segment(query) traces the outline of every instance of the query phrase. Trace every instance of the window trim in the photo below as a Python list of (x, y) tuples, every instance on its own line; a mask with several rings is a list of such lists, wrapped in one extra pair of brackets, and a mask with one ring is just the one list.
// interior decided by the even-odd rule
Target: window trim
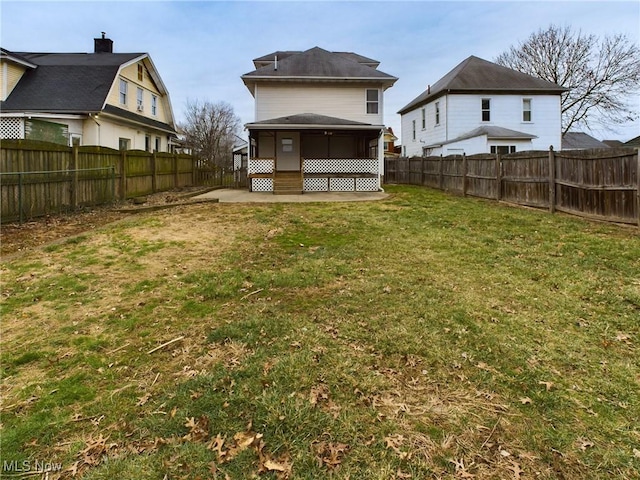
[[(533, 121), (532, 114), (532, 99), (530, 98), (523, 98), (522, 101), (522, 121), (527, 123), (531, 123)], [(528, 103), (528, 109), (525, 108), (527, 103)], [(526, 117), (528, 112), (528, 120)]]
[(426, 110), (427, 109), (423, 108), (421, 110), (421, 116), (422, 130), (425, 130), (426, 128)]
[(440, 124), (440, 102), (438, 101), (434, 103), (435, 109), (435, 126), (439, 126)]
[[(481, 121), (484, 122), (490, 122), (491, 120), (491, 99), (489, 98), (482, 98), (481, 101)], [(487, 106), (485, 109), (485, 102), (487, 102)], [(485, 117), (485, 112), (486, 114), (486, 120)]]
[[(371, 115), (380, 115), (380, 89), (371, 89), (367, 88), (365, 91), (365, 108), (366, 114)], [(369, 92), (376, 92), (376, 100), (369, 100)], [(369, 110), (370, 105), (375, 107), (375, 112)]]
[(140, 87), (137, 87), (136, 101), (136, 105), (137, 111), (141, 111), (140, 112), (144, 111), (144, 89)]
[(120, 80), (119, 93), (119, 100), (121, 105), (127, 105), (128, 95), (128, 82), (125, 80), (121, 78)]

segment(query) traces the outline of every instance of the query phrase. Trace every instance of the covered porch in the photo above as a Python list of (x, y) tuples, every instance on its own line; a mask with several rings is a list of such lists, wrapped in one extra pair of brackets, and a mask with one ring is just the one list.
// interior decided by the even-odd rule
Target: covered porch
[(366, 192), (379, 191), (382, 167), (381, 150), (383, 126), (368, 124), (314, 114), (301, 114), (248, 124), (250, 149), (248, 163), (249, 190), (256, 192), (271, 192), (277, 194), (298, 194), (306, 192)]

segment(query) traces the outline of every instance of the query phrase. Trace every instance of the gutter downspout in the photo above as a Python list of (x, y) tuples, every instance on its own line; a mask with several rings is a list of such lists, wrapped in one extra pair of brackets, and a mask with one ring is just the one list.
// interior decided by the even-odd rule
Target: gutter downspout
[(98, 136), (97, 134), (98, 140), (98, 145), (102, 146), (101, 143), (101, 125), (97, 120), (94, 115), (95, 114), (89, 113), (89, 117), (95, 122), (98, 128), (97, 130), (98, 132)]

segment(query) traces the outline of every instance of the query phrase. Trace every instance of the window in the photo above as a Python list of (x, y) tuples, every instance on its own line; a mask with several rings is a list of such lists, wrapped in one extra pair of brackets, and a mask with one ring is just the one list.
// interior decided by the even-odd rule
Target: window
[(522, 118), (524, 122), (531, 122), (532, 120), (531, 103), (531, 99), (523, 99), (523, 118)]
[(161, 138), (159, 137), (155, 137), (155, 150), (156, 152), (160, 152), (161, 150)]
[(509, 146), (496, 146), (494, 145), (490, 147), (490, 150), (492, 154), (502, 154), (500, 155), (511, 153), (515, 153), (516, 151), (516, 146), (513, 145)]
[(128, 83), (124, 80), (121, 79), (120, 82), (119, 96), (120, 100), (120, 104), (124, 105), (128, 104), (127, 103)]
[(422, 108), (421, 113), (422, 127), (423, 131), (426, 127), (426, 113), (425, 108)]
[(138, 64), (137, 67), (138, 80), (141, 81), (143, 81), (144, 75), (144, 69), (142, 64)]
[(416, 120), (413, 120), (412, 123), (412, 138), (415, 142), (416, 138)]
[(142, 88), (138, 87), (137, 90), (137, 110), (141, 112), (143, 111), (143, 96), (144, 92)]
[(119, 138), (119, 150), (129, 150), (130, 144), (130, 139), (126, 138)]
[(145, 135), (145, 151), (150, 151), (151, 147), (151, 139), (150, 135)]
[(440, 102), (436, 102), (435, 105), (435, 124), (438, 125), (440, 124)]
[(158, 98), (156, 95), (152, 95), (151, 100), (151, 112), (153, 116), (156, 116), (157, 114), (157, 102)]
[(379, 114), (379, 91), (376, 89), (366, 89), (366, 114)]
[(490, 99), (482, 99), (482, 121), (485, 122), (489, 122), (490, 120)]
[(288, 152), (293, 152), (293, 139), (291, 138), (284, 138), (281, 140), (282, 144), (282, 151), (283, 153)]

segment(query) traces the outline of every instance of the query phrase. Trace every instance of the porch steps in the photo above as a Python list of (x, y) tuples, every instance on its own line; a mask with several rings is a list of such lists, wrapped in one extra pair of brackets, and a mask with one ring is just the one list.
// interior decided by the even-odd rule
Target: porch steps
[(273, 178), (273, 194), (280, 195), (288, 195), (303, 194), (303, 178), (301, 172), (297, 171), (276, 171)]

